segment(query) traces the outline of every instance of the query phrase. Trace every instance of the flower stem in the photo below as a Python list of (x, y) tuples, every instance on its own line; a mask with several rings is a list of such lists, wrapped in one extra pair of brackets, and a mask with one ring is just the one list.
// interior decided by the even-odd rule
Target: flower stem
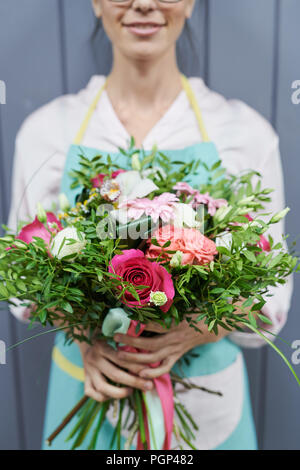
[(87, 401), (90, 397), (84, 396), (75, 406), (65, 418), (62, 422), (48, 438), (46, 441), (46, 445), (50, 446), (53, 441), (60, 433), (72, 419)]
[(247, 324), (248, 328), (252, 329), (255, 332), (260, 336), (277, 352), (287, 365), (291, 371), (295, 378), (299, 386), (300, 386), (300, 380), (291, 364), (286, 357), (273, 342), (264, 335), (256, 328), (252, 325), (251, 324)]

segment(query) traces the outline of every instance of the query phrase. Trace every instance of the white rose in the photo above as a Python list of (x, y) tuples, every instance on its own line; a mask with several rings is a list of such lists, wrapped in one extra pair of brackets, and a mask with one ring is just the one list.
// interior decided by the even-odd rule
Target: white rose
[[(67, 256), (72, 255), (77, 255), (85, 246), (87, 242), (85, 239), (85, 234), (81, 233), (82, 240), (80, 240), (78, 232), (75, 227), (67, 227), (61, 231), (57, 233), (57, 234), (53, 239), (51, 246), (51, 252), (54, 257), (61, 259)], [(76, 256), (72, 257), (74, 258), (70, 258), (66, 261), (73, 261)], [(75, 242), (68, 241), (71, 240), (75, 240)]]

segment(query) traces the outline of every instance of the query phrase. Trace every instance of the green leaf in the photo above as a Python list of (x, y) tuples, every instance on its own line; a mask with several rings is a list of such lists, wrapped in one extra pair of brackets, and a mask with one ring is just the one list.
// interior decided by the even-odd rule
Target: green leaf
[(16, 285), (18, 289), (24, 292), (27, 292), (27, 288), (25, 284), (22, 280), (18, 279), (16, 282)]
[(236, 266), (237, 264), (237, 269), (240, 271), (242, 271), (243, 267), (243, 261), (241, 260), (237, 260)]
[(260, 302), (259, 302), (253, 305), (251, 309), (251, 311), (258, 311), (266, 304), (264, 303), (266, 302), (262, 301)]
[(73, 308), (69, 302), (65, 301), (64, 301), (61, 303), (61, 307), (66, 311), (72, 314), (73, 312)]
[(263, 315), (258, 313), (257, 315), (260, 320), (267, 324), (272, 325), (273, 325), (273, 322), (267, 317)]
[(210, 291), (211, 294), (216, 294), (221, 293), (226, 290), (223, 288), (215, 288)]
[(215, 319), (210, 322), (208, 327), (208, 331), (211, 331), (213, 328), (216, 322), (216, 319)]
[(6, 284), (6, 286), (10, 294), (15, 295), (17, 294), (17, 291), (13, 284), (13, 283), (7, 281)]
[(224, 254), (228, 256), (231, 256), (231, 252), (226, 248), (222, 246), (217, 246), (217, 251), (222, 254)]
[(281, 260), (283, 256), (282, 252), (281, 254), (279, 254), (273, 258), (270, 262), (268, 266), (270, 269), (277, 265)]
[(39, 318), (42, 323), (44, 323), (46, 321), (47, 315), (47, 310), (43, 309), (39, 314)]
[(250, 297), (244, 301), (242, 305), (243, 307), (247, 307), (251, 306), (253, 302), (253, 298), (251, 297)]
[(253, 326), (254, 326), (256, 329), (257, 325), (256, 321), (252, 312), (251, 311), (248, 313), (248, 317), (251, 324)]
[(163, 248), (166, 248), (170, 246), (171, 244), (171, 240), (168, 240), (163, 246)]
[(0, 295), (4, 297), (5, 298), (9, 298), (9, 293), (5, 286), (2, 284), (0, 284)]
[(237, 287), (232, 286), (228, 291), (230, 294), (238, 296), (239, 294), (240, 296), (240, 289)]
[(253, 252), (246, 250), (241, 253), (250, 261), (254, 263), (258, 262), (257, 261), (255, 256)]

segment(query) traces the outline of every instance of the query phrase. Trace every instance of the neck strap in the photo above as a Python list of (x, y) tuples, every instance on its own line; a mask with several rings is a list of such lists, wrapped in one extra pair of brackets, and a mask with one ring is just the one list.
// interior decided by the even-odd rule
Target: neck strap
[[(204, 124), (203, 117), (193, 90), (187, 78), (184, 74), (180, 74), (183, 87), (190, 102), (191, 106), (194, 111), (199, 127), (202, 136), (203, 142), (209, 142), (210, 140), (207, 133), (206, 128)], [(74, 143), (76, 145), (80, 145), (82, 141), (89, 124), (91, 118), (97, 106), (103, 91), (107, 84), (108, 80), (107, 78), (104, 83), (98, 92), (89, 108), (87, 113), (75, 138)]]

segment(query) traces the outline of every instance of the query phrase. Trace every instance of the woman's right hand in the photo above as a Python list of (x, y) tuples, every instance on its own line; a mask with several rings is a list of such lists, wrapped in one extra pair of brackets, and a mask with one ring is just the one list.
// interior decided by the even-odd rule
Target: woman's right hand
[[(120, 360), (117, 355), (117, 351), (104, 341), (97, 341), (92, 346), (86, 343), (76, 341), (80, 349), (83, 361), (85, 376), (85, 395), (89, 396), (97, 401), (102, 402), (112, 398), (119, 399), (126, 397), (132, 393), (134, 388), (140, 389), (146, 391), (153, 389), (154, 384), (152, 380), (147, 380), (137, 376), (140, 371), (146, 367), (145, 364), (141, 364)], [(123, 387), (114, 386), (107, 382), (106, 377), (119, 384), (126, 385)]]

